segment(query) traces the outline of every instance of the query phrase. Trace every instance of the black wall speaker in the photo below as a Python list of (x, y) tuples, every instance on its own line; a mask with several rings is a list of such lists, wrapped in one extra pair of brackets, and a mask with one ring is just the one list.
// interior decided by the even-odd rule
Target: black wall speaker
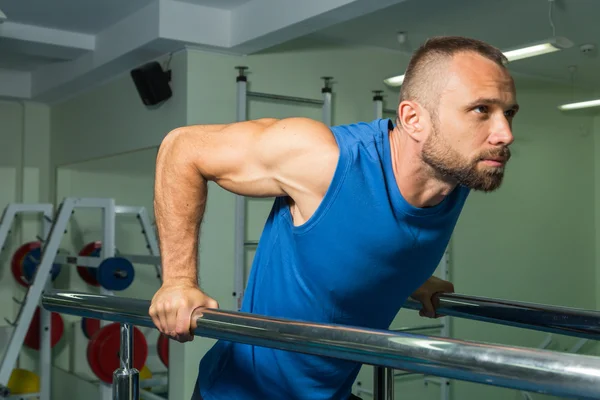
[(144, 64), (138, 68), (131, 70), (131, 76), (143, 103), (148, 106), (157, 104), (172, 97), (172, 91), (169, 82), (171, 78), (171, 74), (170, 71), (164, 71), (159, 63), (155, 61)]

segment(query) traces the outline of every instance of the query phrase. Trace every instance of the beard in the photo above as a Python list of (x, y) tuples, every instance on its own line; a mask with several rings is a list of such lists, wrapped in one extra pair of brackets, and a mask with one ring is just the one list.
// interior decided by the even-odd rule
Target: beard
[(486, 165), (481, 166), (480, 162), (485, 159), (496, 157), (503, 157), (507, 162), (510, 157), (510, 151), (508, 147), (503, 147), (493, 150), (483, 151), (470, 159), (463, 156), (446, 143), (443, 139), (434, 123), (433, 130), (431, 134), (424, 143), (422, 154), (422, 160), (433, 169), (440, 178), (446, 181), (451, 180), (459, 184), (474, 190), (486, 192), (492, 192), (500, 187), (504, 176), (504, 165), (498, 167)]

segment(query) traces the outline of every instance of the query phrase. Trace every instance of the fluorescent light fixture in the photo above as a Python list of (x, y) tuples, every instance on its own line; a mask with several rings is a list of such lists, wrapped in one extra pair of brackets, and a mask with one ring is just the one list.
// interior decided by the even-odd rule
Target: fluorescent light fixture
[(573, 43), (569, 40), (563, 37), (556, 37), (543, 42), (533, 43), (524, 47), (518, 48), (513, 50), (503, 51), (504, 55), (508, 58), (509, 62), (555, 52), (572, 47)]
[(4, 22), (4, 21), (8, 19), (7, 18), (5, 14), (4, 14), (2, 10), (0, 10), (0, 24)]
[[(555, 37), (545, 41), (528, 44), (527, 46), (505, 51), (502, 52), (507, 58), (509, 62), (550, 53), (573, 47), (573, 43), (569, 40), (563, 37)], [(404, 75), (400, 75), (385, 79), (384, 82), (386, 85), (394, 87), (401, 86), (404, 80)]]
[(404, 80), (404, 75), (398, 75), (400, 76), (391, 77), (384, 80), (384, 83), (390, 86), (401, 86)]
[(570, 110), (580, 109), (585, 108), (596, 107), (600, 106), (600, 99), (596, 99), (598, 100), (593, 100), (574, 103), (566, 104), (559, 106), (558, 108), (563, 111)]

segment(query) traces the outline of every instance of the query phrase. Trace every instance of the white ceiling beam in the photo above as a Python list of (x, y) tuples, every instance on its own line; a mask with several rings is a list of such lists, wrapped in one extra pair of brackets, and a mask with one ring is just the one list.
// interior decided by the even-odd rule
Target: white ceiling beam
[(162, 40), (173, 40), (187, 44), (219, 48), (226, 48), (230, 46), (231, 32), (231, 12), (227, 10), (213, 8), (185, 2), (167, 0), (160, 0), (160, 22), (159, 35)]
[(0, 69), (0, 97), (14, 99), (29, 99), (31, 95), (31, 73), (29, 72), (10, 70), (4, 69)]
[(11, 21), (0, 24), (0, 38), (5, 39), (10, 39), (48, 45), (75, 49), (83, 51), (93, 51), (95, 48), (95, 36), (93, 35), (48, 28), (25, 24), (12, 22)]
[(137, 64), (143, 57), (149, 55), (142, 49), (158, 37), (159, 25), (159, 2), (155, 1), (105, 30), (96, 35), (94, 52), (89, 53), (68, 62), (48, 65), (34, 72), (32, 94), (41, 101), (52, 101), (63, 96), (65, 92), (72, 92), (74, 87), (91, 87)]
[(293, 0), (253, 0), (232, 10), (231, 23), (232, 34), (231, 43), (232, 50), (245, 53), (252, 53), (325, 28), (402, 2), (407, 0), (305, 0), (301, 1)]

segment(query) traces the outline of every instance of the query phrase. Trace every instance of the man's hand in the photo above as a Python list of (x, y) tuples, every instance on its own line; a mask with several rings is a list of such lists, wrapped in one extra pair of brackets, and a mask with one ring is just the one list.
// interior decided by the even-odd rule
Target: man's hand
[(193, 335), (190, 330), (192, 312), (199, 307), (218, 309), (219, 305), (216, 301), (202, 292), (196, 284), (186, 281), (174, 281), (167, 283), (163, 283), (162, 287), (155, 293), (151, 302), (149, 313), (158, 329), (162, 333), (180, 342), (193, 341)]
[(452, 283), (432, 276), (418, 289), (411, 295), (412, 298), (420, 302), (423, 307), (418, 314), (421, 316), (431, 318), (437, 318), (443, 316), (436, 313), (436, 311), (439, 307), (439, 294), (444, 293), (454, 293), (454, 287)]

